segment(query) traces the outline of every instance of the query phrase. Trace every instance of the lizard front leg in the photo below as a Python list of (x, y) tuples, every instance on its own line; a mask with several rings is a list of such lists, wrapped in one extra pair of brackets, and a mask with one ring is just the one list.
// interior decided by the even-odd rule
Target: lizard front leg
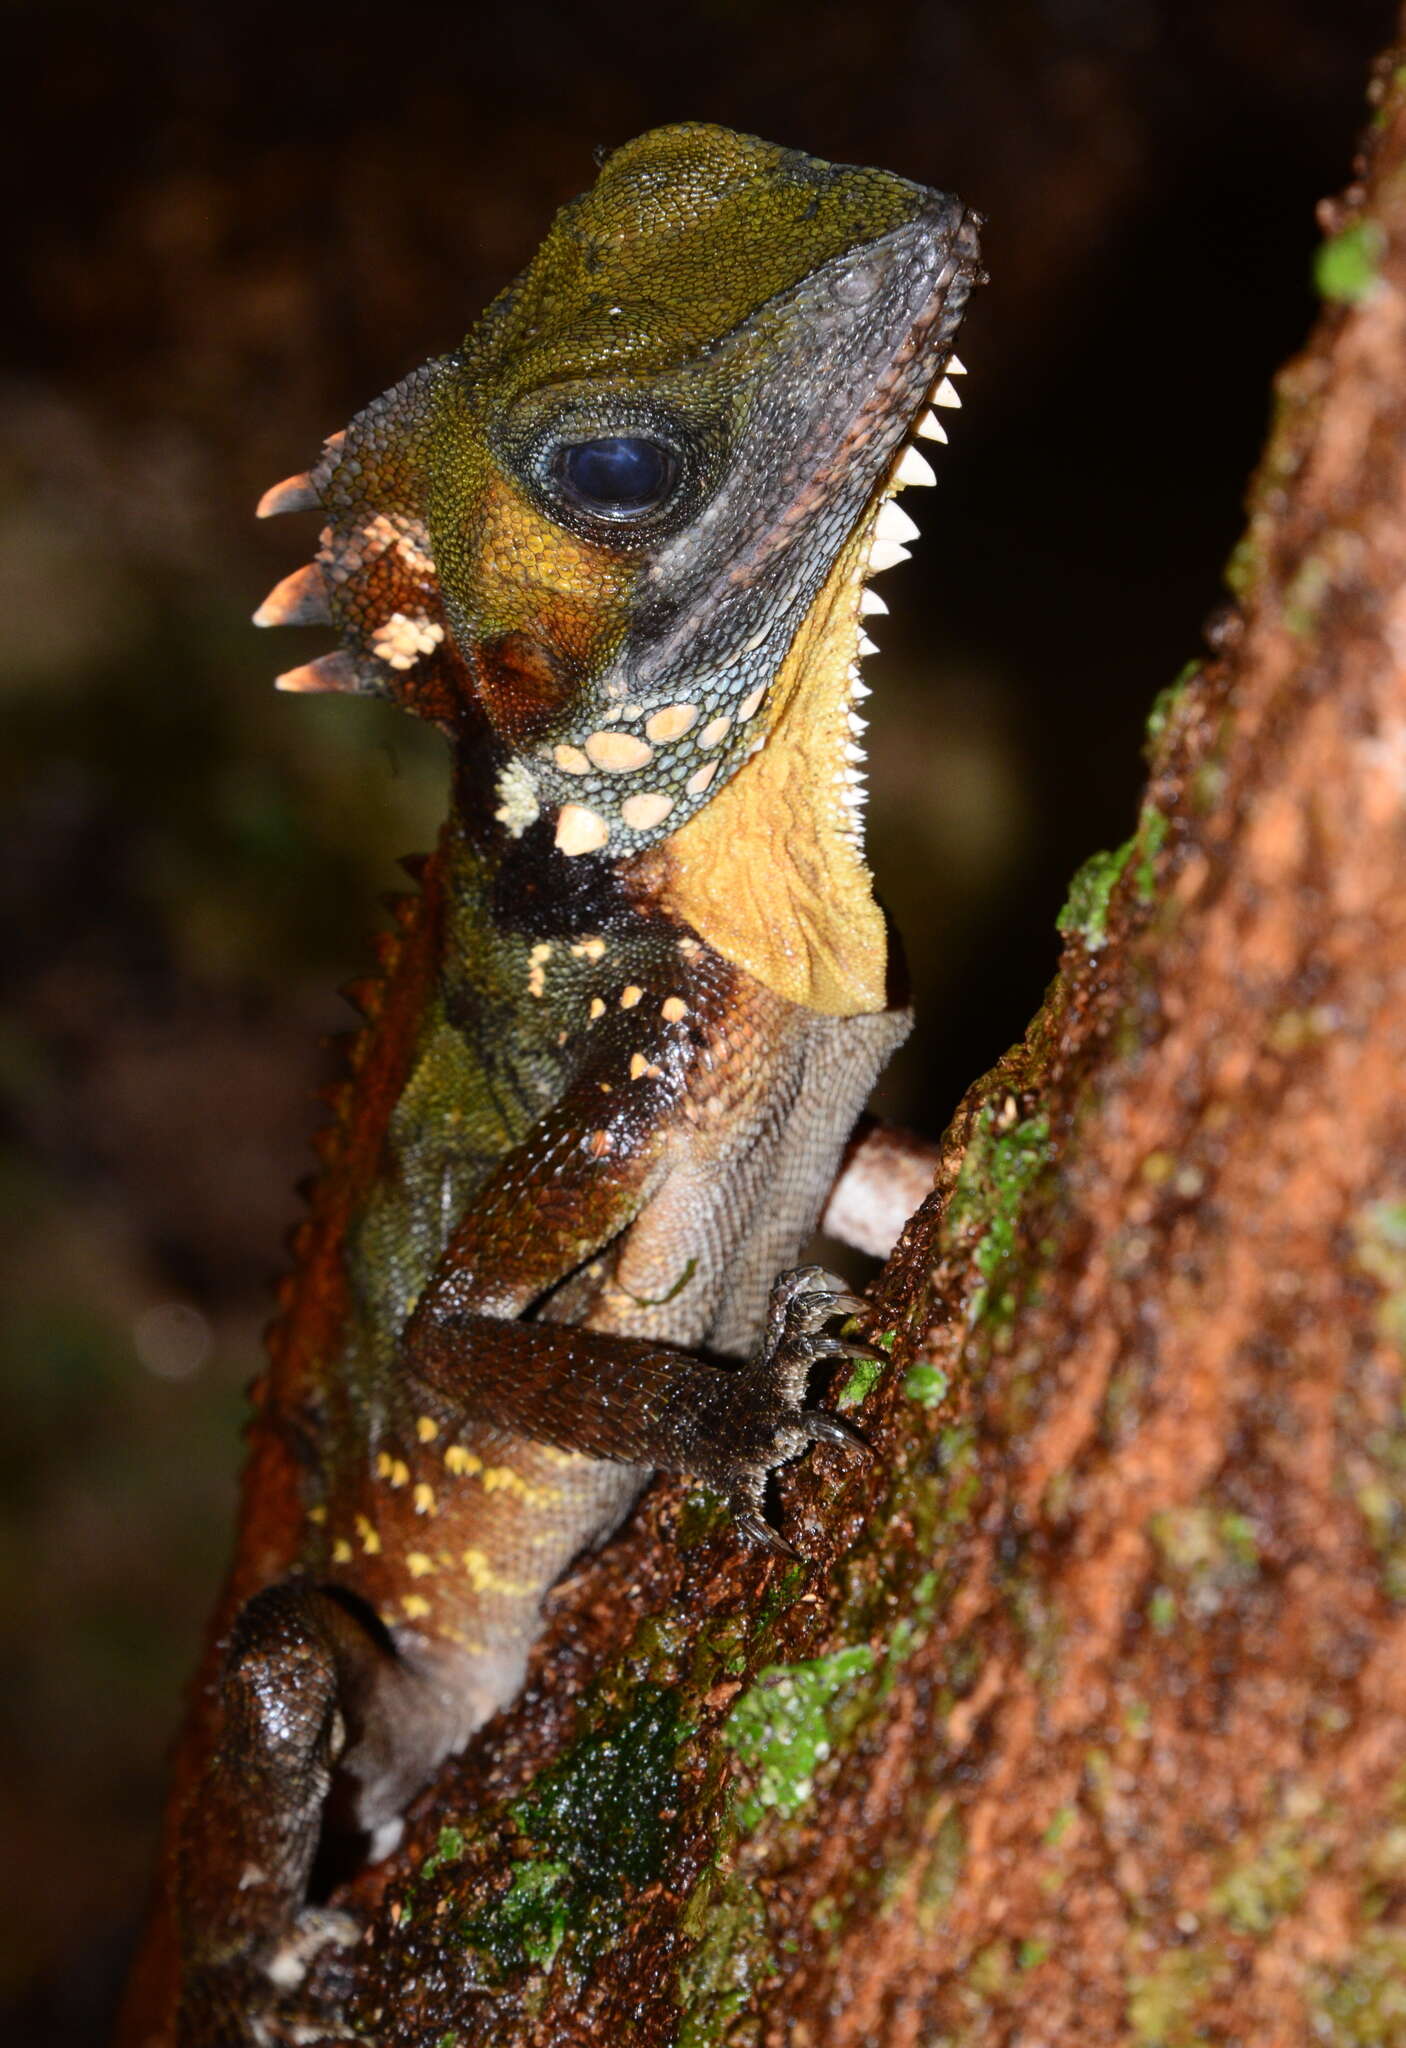
[(752, 1361), (740, 1370), (719, 1366), (662, 1343), (593, 1330), (543, 1324), (508, 1323), (455, 1305), (447, 1292), (430, 1294), (411, 1323), (403, 1353), (406, 1370), (462, 1426), (472, 1423), (603, 1460), (694, 1475), (729, 1499), (741, 1530), (780, 1554), (795, 1554), (762, 1513), (766, 1475), (819, 1439), (863, 1450), (862, 1442), (838, 1418), (802, 1405), (812, 1369), (819, 1360), (883, 1356), (864, 1343), (825, 1333), (835, 1317), (862, 1312), (866, 1304), (819, 1266), (783, 1273), (773, 1287), (764, 1336)]
[[(687, 1175), (700, 1058), (698, 1045), (677, 1020), (661, 1023), (646, 1053), (636, 1043), (627, 1066), (609, 1037), (574, 1085), (495, 1172), (462, 1218), (412, 1316), (398, 1352), (398, 1379), (419, 1389), (445, 1429), (486, 1428), (603, 1460), (695, 1474), (731, 1499), (747, 1532), (770, 1542), (759, 1508), (765, 1474), (798, 1454), (812, 1438), (847, 1436), (831, 1418), (806, 1412), (802, 1404), (812, 1366), (821, 1358), (864, 1355), (870, 1347), (824, 1334), (827, 1322), (865, 1307), (842, 1283), (811, 1266), (783, 1274), (772, 1289), (761, 1344), (746, 1368), (728, 1368), (698, 1358), (679, 1345), (599, 1327), (612, 1305), (611, 1288), (573, 1324), (520, 1318), (539, 1306), (552, 1315), (550, 1295), (600, 1251), (617, 1243), (664, 1192), (671, 1176)], [(784, 1121), (789, 1109), (780, 1062), (772, 1117)], [(716, 1074), (716, 1042), (705, 1063)]]

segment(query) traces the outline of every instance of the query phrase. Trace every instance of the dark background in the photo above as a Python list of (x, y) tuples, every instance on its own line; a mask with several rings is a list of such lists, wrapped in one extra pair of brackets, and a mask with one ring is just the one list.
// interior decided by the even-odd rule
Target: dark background
[(1073, 868), (1132, 827), (1148, 705), (1200, 643), (1267, 414), (1269, 376), (1310, 322), (1315, 200), (1346, 180), (1369, 56), (1391, 26), (1386, 0), (716, 0), (705, 6), (523, 4), (482, 17), (470, 7), (78, 6), (7, 6), (6, 196), (16, 232), (0, 388), (0, 560), (7, 831), (0, 885), (8, 998), (1, 1040), (4, 1364), (0, 1861), (0, 2012), (25, 2041), (91, 2042), (137, 1908), (159, 1799), (160, 1759), (226, 1545), (242, 1403), (326, 1065), (318, 1038), (349, 1021), (332, 988), (367, 965), (366, 938), (399, 853), (429, 844), (442, 793), (435, 742), (373, 706), (274, 698), (267, 682), (307, 641), (250, 631), (248, 612), (309, 547), (308, 522), (253, 523), (252, 502), (373, 394), (453, 341), (529, 254), (557, 203), (591, 181), (593, 151), (662, 121), (699, 116), (955, 189), (987, 213), (988, 286), (960, 344), (970, 369), (937, 492), (905, 499), (926, 529), (913, 563), (887, 577), (875, 684), (871, 855), (910, 942), (923, 1022), (887, 1089), (887, 1106), (936, 1130), (965, 1085), (1022, 1030), (1058, 957), (1054, 920)]

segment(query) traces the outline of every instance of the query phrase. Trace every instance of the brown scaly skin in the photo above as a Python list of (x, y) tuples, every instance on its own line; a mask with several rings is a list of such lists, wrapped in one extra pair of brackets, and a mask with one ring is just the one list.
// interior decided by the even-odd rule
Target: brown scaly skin
[(812, 1231), (873, 1078), (907, 1028), (862, 855), (854, 739), (866, 577), (896, 558), (908, 525), (887, 500), (924, 465), (904, 444), (930, 393), (953, 405), (951, 343), (977, 267), (974, 228), (959, 203), (877, 172), (841, 169), (717, 129), (683, 125), (617, 151), (461, 350), (408, 378), (328, 443), (318, 469), (270, 492), (264, 511), (323, 508), (318, 558), (272, 594), (260, 623), (334, 622), (343, 650), (279, 679), (285, 687), (385, 694), (444, 729), (456, 754), (452, 816), (387, 944), (331, 1128), (256, 1402), (237, 1556), (178, 1756), (156, 1910), (119, 2039), (184, 2047), (338, 2038), (337, 2015), (299, 2007), (307, 1956), (356, 1931), (313, 1903), (315, 1858), (385, 1853), (407, 1800), (520, 1685), (543, 1594), (577, 1554), (611, 1534), (654, 1469), (692, 1472), (729, 1497), (747, 1534), (784, 1547), (762, 1515), (766, 1473), (842, 1426), (802, 1406), (813, 1363), (856, 1351), (825, 1326), (861, 1305), (814, 1267), (782, 1274)]

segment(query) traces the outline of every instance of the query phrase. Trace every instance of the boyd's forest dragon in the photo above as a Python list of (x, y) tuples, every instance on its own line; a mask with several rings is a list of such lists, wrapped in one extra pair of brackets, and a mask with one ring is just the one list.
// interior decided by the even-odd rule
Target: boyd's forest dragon
[[(894, 495), (933, 476), (913, 438), (945, 439), (933, 406), (955, 406), (953, 338), (979, 267), (974, 222), (958, 201), (874, 170), (839, 167), (713, 127), (681, 124), (620, 148), (460, 349), (416, 371), (326, 443), (318, 466), (267, 493), (262, 512), (321, 512), (317, 556), (271, 593), (259, 624), (331, 623), (341, 648), (279, 678), (281, 687), (385, 696), (441, 728), (453, 749), (453, 804), (440, 841), (396, 915), (330, 1128), (256, 1402), (237, 1554), (177, 1762), (153, 1924), (130, 1994), (121, 2039), (186, 2047), (337, 2036), (289, 2010), (309, 1952), (347, 1927), (315, 1904), (314, 1867), (332, 1835), (386, 1854), (409, 1798), (520, 1686), (544, 1594), (577, 1554), (611, 1534), (655, 1470), (691, 1473), (727, 1497), (748, 1536), (785, 1547), (763, 1515), (766, 1474), (843, 1425), (803, 1404), (813, 1363), (864, 1349), (825, 1330), (863, 1305), (813, 1266), (786, 1272), (815, 1228), (874, 1077), (910, 1025), (862, 844), (865, 622), (886, 607), (867, 585), (916, 532)], [(841, 1223), (866, 1167), (864, 1150), (830, 1209)]]

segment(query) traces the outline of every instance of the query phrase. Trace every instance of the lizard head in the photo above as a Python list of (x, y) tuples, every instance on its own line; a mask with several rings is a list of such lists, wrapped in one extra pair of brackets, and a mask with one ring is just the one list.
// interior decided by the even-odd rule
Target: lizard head
[[(530, 268), (495, 301), (461, 349), (407, 378), (327, 444), (319, 467), (266, 495), (263, 512), (321, 505), (328, 518), (316, 562), (281, 584), (256, 616), (262, 624), (331, 619), (344, 649), (279, 679), (286, 688), (344, 688), (388, 696), (442, 726), (490, 772), (493, 824), (506, 841), (555, 860), (623, 862), (707, 938), (788, 996), (831, 1011), (883, 1007), (882, 925), (863, 860), (858, 657), (866, 650), (867, 577), (901, 558), (914, 526), (892, 501), (898, 487), (932, 478), (910, 435), (944, 438), (928, 403), (953, 403), (951, 344), (978, 267), (974, 224), (959, 202), (881, 172), (840, 167), (717, 128), (690, 123), (649, 133), (607, 157), (593, 190), (562, 209)], [(729, 869), (760, 833), (767, 871), (781, 861), (790, 917), (772, 901), (749, 919)]]

